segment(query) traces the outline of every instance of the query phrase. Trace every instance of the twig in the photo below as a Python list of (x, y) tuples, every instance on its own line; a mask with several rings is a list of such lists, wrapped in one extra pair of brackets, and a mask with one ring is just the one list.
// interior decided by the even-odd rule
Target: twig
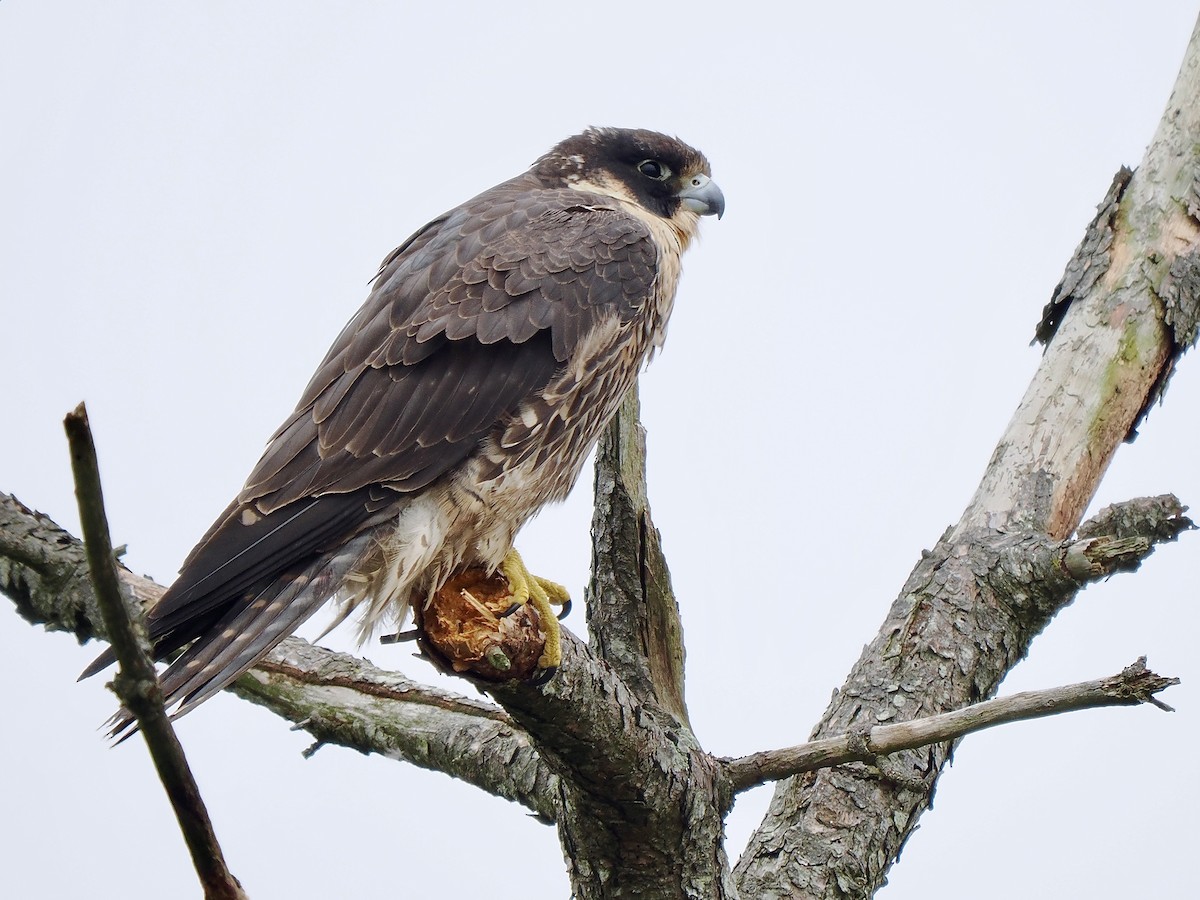
[(976, 731), (1002, 724), (1091, 708), (1149, 703), (1166, 711), (1174, 710), (1152, 695), (1180, 682), (1178, 678), (1165, 678), (1147, 670), (1144, 656), (1115, 676), (1061, 687), (1018, 693), (1008, 697), (982, 702), (962, 709), (897, 724), (880, 726), (783, 749), (762, 752), (723, 761), (735, 792), (741, 792), (766, 782), (850, 762), (872, 762), (891, 753), (956, 739)]
[(133, 624), (119, 584), (105, 511), (96, 455), (85, 406), (81, 403), (65, 420), (88, 563), (101, 614), (121, 669), (111, 685), (123, 704), (137, 719), (159, 776), (169, 798), (208, 900), (245, 900), (246, 894), (228, 869), (197, 786), (165, 710), (155, 668), (149, 656), (144, 631)]

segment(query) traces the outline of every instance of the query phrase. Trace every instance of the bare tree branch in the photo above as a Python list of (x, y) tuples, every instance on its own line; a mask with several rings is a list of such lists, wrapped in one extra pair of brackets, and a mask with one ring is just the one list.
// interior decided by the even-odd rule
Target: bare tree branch
[[(874, 725), (929, 717), (970, 706), (992, 695), (1006, 672), (1022, 658), (1034, 636), (1091, 581), (1105, 577), (1112, 561), (1099, 554), (1095, 567), (1073, 573), (1066, 561), (1072, 550), (1140, 538), (1146, 554), (1158, 543), (1192, 526), (1177, 500), (1169, 496), (1131, 501), (1129, 522), (1139, 522), (1145, 533), (1114, 538), (1092, 537), (1080, 542), (1056, 542), (1041, 535), (982, 531), (956, 542), (941, 542), (918, 564), (889, 613), (886, 625), (866, 649), (814, 732), (814, 740), (853, 734)], [(942, 742), (897, 753), (888, 760), (888, 778), (857, 763), (780, 781), (768, 813), (735, 870), (742, 896), (870, 897), (929, 802), (937, 778), (953, 751), (953, 742)], [(778, 858), (786, 845), (792, 854), (790, 866)], [(1130, 557), (1118, 553), (1119, 567), (1130, 567)]]
[(550, 824), (557, 818), (558, 777), (546, 766), (524, 732), (498, 707), (415, 682), (397, 673), (380, 670), (363, 659), (313, 646), (299, 638), (289, 638), (232, 687), (233, 692), (291, 721), (318, 740), (316, 746), (331, 744), (398, 759), (463, 780), (490, 793), (521, 804)]
[[(674, 829), (688, 832), (688, 845), (711, 862), (698, 873), (678, 871), (685, 858), (680, 852), (640, 859), (631, 880), (645, 886), (694, 879), (714, 896), (734, 896), (714, 855), (720, 848), (720, 823), (734, 794), (721, 765), (704, 754), (676, 715), (638, 698), (580, 643), (571, 641), (571, 661), (545, 694), (517, 686), (504, 698), (522, 725), (495, 706), (416, 683), (345, 654), (336, 654), (292, 637), (234, 687), (236, 692), (295, 722), (319, 741), (382, 754), (444, 772), (526, 806), (545, 820), (558, 819), (566, 846), (578, 849), (598, 835), (624, 833), (620, 846), (591, 847), (597, 853), (633, 853), (646, 846), (670, 847)], [(1172, 539), (1191, 524), (1177, 500), (1168, 495), (1131, 501), (1108, 508), (1079, 530), (1084, 540), (1061, 543), (1035, 540), (1030, 536), (1008, 536), (994, 546), (992, 579), (1036, 583), (1040, 592), (1027, 593), (1024, 603), (1050, 609), (1069, 601), (1082, 583), (1119, 569), (1135, 567), (1159, 542)], [(71, 616), (75, 633), (87, 635), (94, 631), (88, 615), (90, 587), (72, 575), (80, 550), (79, 543), (49, 521), (8, 498), (0, 499), (0, 586), (35, 618), (48, 613), (53, 627), (58, 609)], [(521, 725), (542, 735), (552, 749), (551, 764), (587, 773), (581, 787), (565, 787), (534, 748)], [(635, 505), (614, 503), (616, 512), (596, 525), (637, 536)], [(146, 603), (154, 603), (162, 588), (123, 570), (122, 577)], [(586, 852), (571, 854), (577, 880), (603, 877)], [(619, 452), (602, 456), (600, 465), (630, 467)], [(560, 804), (568, 804), (570, 822), (587, 822), (587, 835), (560, 818)], [(650, 729), (640, 737), (631, 734), (630, 722)], [(632, 833), (611, 826), (642, 821)], [(677, 749), (656, 759), (653, 749), (664, 746)], [(627, 440), (607, 442), (609, 447), (638, 447)], [(897, 783), (905, 781), (896, 765), (888, 770)], [(636, 420), (628, 419), (612, 428), (637, 428)], [(591, 702), (616, 712), (594, 713)], [(615, 692), (616, 703), (603, 700), (604, 691)], [(683, 821), (676, 813), (681, 807), (691, 811)], [(597, 485), (612, 484), (602, 471)], [(1108, 552), (1125, 541), (1126, 552)], [(1086, 571), (1070, 559), (1087, 560)], [(612, 787), (629, 784), (630, 794)]]
[[(958, 736), (950, 735), (925, 749), (897, 751), (874, 770), (856, 761), (780, 783), (766, 819), (731, 878), (722, 846), (721, 823), (734, 793), (725, 765), (703, 752), (687, 724), (678, 617), (646, 504), (639, 435), (634, 414), (624, 411), (605, 438), (597, 480), (596, 573), (588, 597), (592, 647), (568, 638), (560, 675), (544, 689), (514, 683), (487, 687), (508, 711), (403, 683), (369, 666), (292, 641), (238, 689), (295, 720), (318, 738), (451, 772), (556, 819), (579, 900), (618, 895), (657, 897), (868, 897), (878, 888), (928, 802)], [(1084, 583), (1136, 566), (1156, 544), (1189, 526), (1175, 498), (1151, 498), (1140, 511), (1123, 510), (1067, 543), (1109, 459), (1160, 395), (1177, 357), (1195, 338), (1200, 267), (1195, 160), (1198, 147), (1195, 41), (1168, 117), (1139, 173), (1117, 178), (1053, 301), (1046, 357), (962, 521), (918, 563), (879, 632), (813, 732), (819, 740), (842, 735), (869, 759), (879, 754), (874, 729), (965, 708), (990, 696), (1052, 617), (1073, 600)], [(0, 527), (0, 583), (30, 620), (55, 621), (56, 592), (74, 593), (77, 574), (47, 565), (57, 553), (13, 544)], [(65, 600), (60, 624), (81, 636), (93, 628), (81, 594)], [(432, 748), (411, 744), (412, 714), (437, 722)], [(48, 534), (45, 521), (35, 521), (28, 533)], [(154, 588), (142, 581), (139, 597), (153, 596)]]
[[(1178, 357), (1194, 339), (1199, 280), (1193, 276), (1200, 253), (1200, 225), (1195, 187), (1200, 168), (1200, 32), (1194, 33), (1166, 113), (1142, 164), (1123, 189), (1118, 181), (1067, 271), (1103, 273), (1093, 279), (1076, 279), (1070, 302), (1038, 369), (960, 522), (916, 566), (874, 640), (866, 648), (812, 735), (816, 740), (886, 721), (901, 721), (951, 711), (992, 696), (1006, 673), (1025, 656), (1032, 640), (1074, 596), (1079, 584), (1064, 564), (1049, 582), (1035, 579), (1076, 526), (1113, 454), (1160, 392)], [(892, 760), (908, 777), (882, 780), (855, 764), (779, 782), (767, 816), (735, 869), (741, 895), (759, 898), (865, 898), (874, 895), (927, 805), (954, 745), (944, 741), (920, 751), (904, 751)]]
[(723, 844), (723, 821), (733, 798), (720, 764), (702, 749), (688, 724), (684, 701), (682, 628), (668, 573), (646, 499), (644, 434), (639, 421), (636, 388), (604, 432), (597, 454), (593, 527), (593, 576), (586, 595), (591, 646), (569, 639), (559, 675), (541, 691), (517, 682), (487, 688), (531, 736), (546, 760), (561, 775), (559, 833), (576, 898), (583, 900), (620, 896), (667, 898), (702, 897), (713, 900), (736, 897)]
[[(300, 725), (320, 742), (409, 762), (460, 778), (492, 794), (519, 802), (544, 819), (554, 819), (557, 777), (546, 768), (524, 734), (496, 706), (440, 690), (379, 669), (367, 662), (292, 638), (282, 643), (263, 663), (234, 686), (235, 692)], [(73, 632), (80, 641), (107, 636), (91, 586), (82, 543), (41, 514), (33, 511), (8, 494), (0, 494), (0, 591), (11, 597), (20, 613), (33, 624)], [(144, 607), (154, 604), (164, 588), (117, 565), (122, 584)], [(331, 694), (347, 709), (330, 704)]]
[(636, 696), (586, 645), (564, 632), (564, 662), (557, 676), (541, 690), (518, 681), (489, 686), (489, 691), (529, 733), (548, 764), (560, 775), (559, 834), (576, 898), (588, 900), (618, 896), (665, 898), (702, 897), (716, 899), (735, 897), (724, 850), (722, 824), (732, 796), (720, 765), (700, 747), (692, 732), (670, 712)]
[[(572, 855), (573, 875), (600, 892), (610, 887), (614, 875), (598, 865), (605, 854), (626, 852), (612, 846), (591, 846), (590, 840), (606, 834), (631, 853), (658, 848), (631, 868), (627, 883), (648, 886), (693, 884), (707, 897), (733, 896), (720, 827), (732, 797), (717, 763), (701, 749), (675, 712), (641, 700), (579, 641), (568, 639), (564, 666), (549, 686), (541, 690), (525, 685), (486, 686), (509, 707), (513, 719), (495, 707), (418, 684), (345, 655), (328, 652), (293, 637), (235, 686), (236, 692), (297, 723), (319, 741), (403, 759), (462, 778), (494, 794), (521, 802), (546, 820), (557, 819), (564, 829), (561, 805), (566, 804), (576, 825), (564, 838), (581, 851)], [(59, 610), (71, 612), (74, 632), (84, 637), (98, 630), (87, 614), (89, 603), (74, 593), (87, 587), (55, 568), (59, 554), (72, 566), (78, 542), (14, 500), (0, 498), (0, 524), (12, 523), (16, 528), (0, 528), (0, 558), (7, 558), (0, 587), (18, 594), (18, 602), (34, 621), (56, 623)], [(619, 504), (598, 528), (614, 528), (645, 542), (652, 528), (644, 501)], [(635, 551), (664, 602), (675, 603), (661, 585), (670, 584), (660, 557), (644, 545)], [(623, 482), (621, 490), (637, 497), (642, 466), (616, 452), (606, 457), (632, 475), (601, 476), (606, 483)], [(141, 578), (138, 591), (152, 604), (162, 589)], [(642, 826), (620, 835), (609, 824), (639, 820)], [(576, 784), (565, 788), (553, 770), (572, 771)], [(635, 418), (626, 418), (616, 428), (641, 430)], [(627, 435), (610, 446), (634, 447)], [(693, 848), (704, 856), (704, 865), (695, 866)], [(538, 737), (537, 751), (521, 727)], [(39, 559), (37, 570), (21, 560)], [(641, 602), (634, 591), (627, 602)]]
[[(1067, 283), (1073, 271), (1094, 273), (1063, 296), (1061, 283), (1051, 304), (1061, 321), (1046, 349), (1044, 359), (999, 444), (986, 474), (955, 532), (981, 527), (1040, 530), (1060, 539), (1073, 532), (1116, 448), (1134, 432), (1146, 410), (1159, 398), (1179, 356), (1196, 341), (1195, 324), (1200, 306), (1200, 223), (1197, 181), (1200, 171), (1200, 32), (1194, 32), (1164, 116), (1137, 172), (1127, 179), (1120, 173), (1068, 268)], [(1037, 336), (1047, 337), (1044, 319)]]
[[(18, 614), (34, 625), (43, 625), (49, 630), (72, 632), (81, 643), (96, 637), (107, 636), (98, 608), (91, 582), (83, 543), (44, 515), (28, 508), (12, 495), (0, 493), (0, 591), (12, 599)], [(123, 580), (128, 571), (118, 565)]]
[(204, 802), (165, 709), (163, 698), (143, 627), (135, 626), (118, 580), (105, 509), (96, 455), (85, 408), (82, 402), (65, 420), (87, 557), (95, 595), (121, 669), (112, 682), (113, 690), (136, 719), (171, 804), (207, 899), (214, 900), (246, 900), (239, 882), (228, 869)]
[(872, 762), (898, 751), (919, 748), (933, 743), (958, 739), (970, 733), (1003, 724), (1086, 709), (1148, 703), (1168, 711), (1173, 711), (1153, 695), (1181, 682), (1176, 678), (1165, 678), (1147, 670), (1143, 656), (1116, 676), (1066, 686), (1018, 693), (1008, 697), (985, 701), (963, 709), (898, 724), (868, 727), (852, 733), (810, 742), (793, 747), (757, 753), (725, 761), (726, 771), (735, 793), (775, 780), (850, 762)]
[(638, 696), (653, 700), (687, 725), (688, 721), (684, 692), (684, 655), (681, 622), (658, 532), (651, 518), (645, 483), (645, 432), (641, 425), (638, 389), (635, 383), (598, 444), (595, 475), (591, 579), (587, 593), (587, 618), (596, 653), (612, 667)]

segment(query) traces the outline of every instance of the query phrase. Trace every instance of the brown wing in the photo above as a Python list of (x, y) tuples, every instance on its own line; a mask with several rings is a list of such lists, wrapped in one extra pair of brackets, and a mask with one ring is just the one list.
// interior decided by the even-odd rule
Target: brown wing
[(168, 650), (181, 646), (273, 579), (294, 571), (371, 522), (387, 516), (400, 494), (421, 490), (467, 459), (493, 427), (506, 421), (568, 361), (590, 329), (609, 315), (632, 321), (653, 289), (658, 256), (646, 228), (605, 198), (563, 189), (541, 190), (528, 174), (488, 191), (425, 227), (385, 260), (366, 303), (338, 337), (291, 416), (272, 439), (241, 494), (186, 560), (180, 576), (151, 614), (151, 635)]

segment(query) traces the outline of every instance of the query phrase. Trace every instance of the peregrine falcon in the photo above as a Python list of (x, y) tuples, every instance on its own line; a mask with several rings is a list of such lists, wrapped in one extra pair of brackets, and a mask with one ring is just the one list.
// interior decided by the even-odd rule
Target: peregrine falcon
[[(700, 217), (724, 212), (724, 198), (703, 155), (677, 139), (644, 129), (592, 128), (561, 142), (523, 173), (476, 196), (422, 227), (383, 261), (366, 302), (337, 337), (291, 415), (277, 430), (242, 490), (185, 560), (179, 576), (147, 615), (149, 635), (158, 659), (186, 649), (161, 676), (165, 699), (181, 716), (237, 678), (332, 598), (341, 606), (337, 621), (357, 612), (363, 640), (382, 624), (402, 622), (411, 604), (423, 603), (452, 576), (472, 566), (504, 574), (518, 599), (535, 603), (548, 640), (538, 667), (552, 672), (559, 662), (558, 625), (547, 604), (565, 601), (565, 591), (527, 572), (512, 544), (520, 527), (546, 503), (564, 498), (579, 475), (583, 462), (645, 362), (662, 343), (679, 280), (681, 255), (696, 234)], [(89, 676), (113, 661), (109, 651), (83, 673)], [(132, 723), (119, 713), (114, 734)]]

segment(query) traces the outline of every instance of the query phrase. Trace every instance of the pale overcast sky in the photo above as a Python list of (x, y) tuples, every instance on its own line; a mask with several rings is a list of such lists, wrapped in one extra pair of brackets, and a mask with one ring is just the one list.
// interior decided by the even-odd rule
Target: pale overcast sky
[[(433, 216), (522, 169), (559, 139), (590, 124), (642, 126), (678, 134), (708, 154), (729, 209), (689, 254), (666, 349), (642, 381), (654, 506), (684, 613), (691, 717), (707, 749), (731, 756), (803, 741), (919, 557), (961, 513), (1040, 356), (1028, 343), (1042, 308), (1118, 166), (1137, 164), (1161, 114), (1198, 9), (1190, 2), (752, 4), (246, 3), (25, 2), (0, 2), (0, 332), (4, 337), (0, 488), (78, 530), (61, 417), (85, 398), (96, 433), (114, 537), (132, 568), (165, 582), (238, 487), (389, 250)], [(1040, 637), (1003, 692), (1109, 676), (1145, 652), (1155, 670), (1185, 678), (1165, 698), (1180, 711), (1109, 709), (1014, 726), (967, 738), (880, 898), (1174, 898), (1189, 895), (1200, 795), (1189, 754), (1200, 741), (1198, 536), (1155, 553), (1142, 572), (1090, 588)], [(557, 836), (516, 807), (440, 775), (331, 747), (302, 760), (309, 739), (266, 712), (222, 695), (179, 726), (232, 867), (254, 898), (452, 896), (479, 889), (495, 900), (568, 896)], [(74, 683), (95, 652), (1, 612), (0, 893), (8, 897), (176, 898), (200, 895), (181, 840), (140, 741), (109, 750), (98, 727), (114, 707), (101, 679)], [(1095, 504), (1168, 491), (1199, 505), (1200, 373), (1189, 356), (1136, 443), (1121, 449)], [(563, 507), (545, 511), (517, 541), (532, 569), (582, 594), (588, 556), (589, 483)], [(734, 859), (766, 806), (769, 788), (742, 797), (728, 826)], [(373, 661), (463, 692), (395, 647), (371, 647)]]

